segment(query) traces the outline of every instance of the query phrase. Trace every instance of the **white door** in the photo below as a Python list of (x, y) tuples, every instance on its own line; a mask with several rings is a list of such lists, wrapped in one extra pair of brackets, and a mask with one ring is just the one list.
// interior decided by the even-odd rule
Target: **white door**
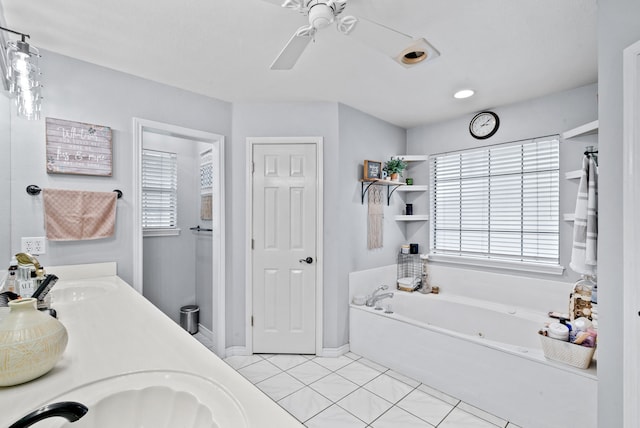
[(253, 324), (253, 353), (288, 353), (315, 354), (316, 313), (316, 256), (317, 195), (316, 144), (296, 144), (254, 144), (252, 156), (253, 162), (252, 228), (253, 250), (252, 258), (253, 302), (252, 320)]

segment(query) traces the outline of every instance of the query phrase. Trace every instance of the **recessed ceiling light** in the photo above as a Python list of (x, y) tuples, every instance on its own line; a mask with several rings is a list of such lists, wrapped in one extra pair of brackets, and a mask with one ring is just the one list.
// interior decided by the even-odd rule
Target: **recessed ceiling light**
[(459, 91), (454, 94), (454, 98), (458, 99), (462, 99), (467, 98), (473, 96), (475, 92), (473, 90), (469, 89), (464, 89)]

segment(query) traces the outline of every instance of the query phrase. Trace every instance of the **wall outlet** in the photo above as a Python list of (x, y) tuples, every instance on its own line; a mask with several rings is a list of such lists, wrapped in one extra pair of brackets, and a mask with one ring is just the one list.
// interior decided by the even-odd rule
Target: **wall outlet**
[(32, 255), (40, 255), (45, 254), (45, 250), (46, 237), (22, 237), (22, 246), (21, 248), (22, 252), (28, 253)]

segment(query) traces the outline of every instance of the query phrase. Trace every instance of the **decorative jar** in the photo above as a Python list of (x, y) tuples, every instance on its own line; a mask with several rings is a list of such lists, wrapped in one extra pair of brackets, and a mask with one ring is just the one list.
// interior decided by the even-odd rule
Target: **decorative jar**
[(25, 298), (9, 302), (10, 311), (0, 322), (0, 386), (10, 386), (24, 383), (41, 376), (50, 371), (59, 360), (66, 347), (68, 339), (67, 331), (63, 324), (48, 314), (37, 310), (37, 300), (33, 298)]

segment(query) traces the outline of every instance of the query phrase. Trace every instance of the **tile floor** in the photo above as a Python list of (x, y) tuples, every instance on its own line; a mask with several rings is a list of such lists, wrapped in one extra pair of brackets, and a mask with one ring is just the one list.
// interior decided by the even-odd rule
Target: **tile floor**
[[(225, 361), (301, 422), (308, 428), (480, 428), (520, 428), (515, 425), (375, 363), (352, 353), (335, 358), (327, 358), (303, 355), (267, 354), (227, 357)], [(206, 346), (210, 345), (202, 335), (196, 334), (196, 338)]]

